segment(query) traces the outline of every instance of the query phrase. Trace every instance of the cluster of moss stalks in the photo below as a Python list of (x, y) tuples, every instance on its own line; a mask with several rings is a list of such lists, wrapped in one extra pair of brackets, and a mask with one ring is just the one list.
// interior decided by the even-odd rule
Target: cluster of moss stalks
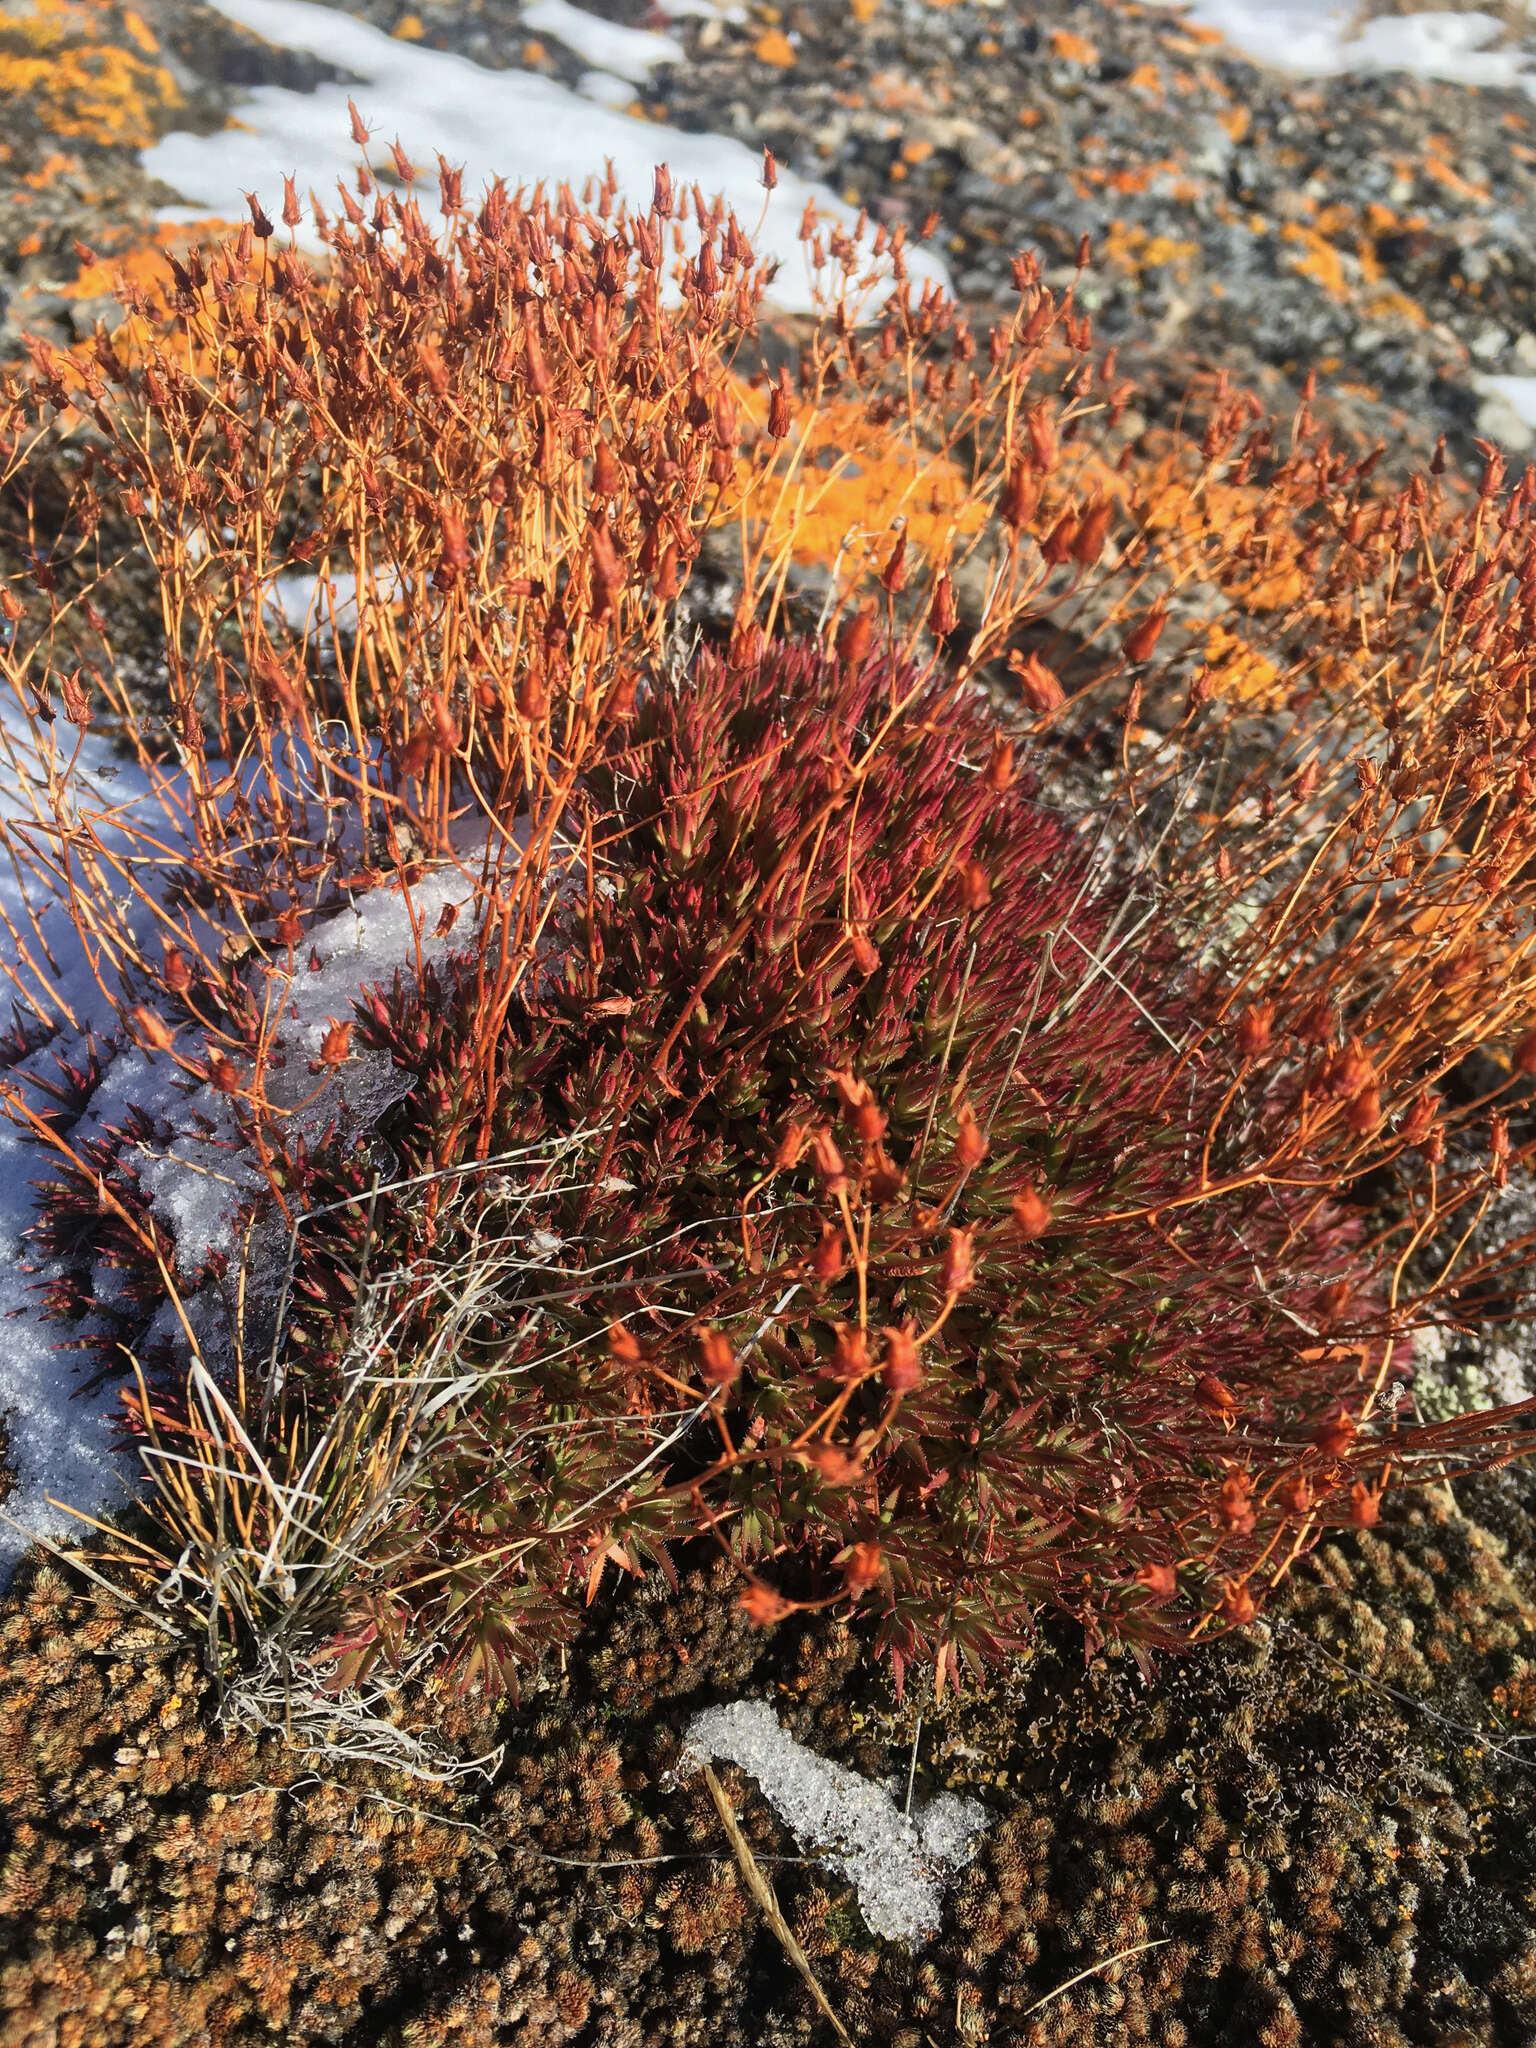
[[(951, 1784), (983, 1798), (997, 1816), (931, 1944), (917, 1953), (867, 1934), (849, 1889), (803, 1860), (748, 1778), (721, 1774), (816, 1973), (856, 2043), (878, 2048), (943, 2048), (943, 2043), (1356, 2045), (1529, 2043), (1536, 2028), (1536, 1775), (1536, 1472), (1525, 1466), (1389, 1501), (1377, 1530), (1339, 1534), (1299, 1566), (1260, 1624), (1140, 1680), (1129, 1663), (1082, 1659), (1080, 1635), (1047, 1632), (1007, 1680), (943, 1705), (911, 1688), (899, 1707), (854, 1630), (825, 1614), (754, 1629), (703, 1562), (673, 1592), (657, 1577), (600, 1602), (564, 1670), (518, 1701), (433, 1702), (437, 1723), (465, 1754), (507, 1744), (493, 1776), (446, 1790), (295, 1752), (279, 1736), (221, 1731), (195, 1657), (138, 1616), (82, 1596), (46, 1565), (19, 1578), (0, 1612), (0, 2035), (6, 2048), (293, 2042), (786, 2048), (831, 2037), (750, 1896), (698, 1777), (671, 1778), (688, 1718), (711, 1700), (766, 1696), (798, 1738), (875, 1778), (905, 1772), (916, 1731), (918, 1794)], [(1141, 1949), (1037, 2008), (1049, 1991), (1122, 1950)]]

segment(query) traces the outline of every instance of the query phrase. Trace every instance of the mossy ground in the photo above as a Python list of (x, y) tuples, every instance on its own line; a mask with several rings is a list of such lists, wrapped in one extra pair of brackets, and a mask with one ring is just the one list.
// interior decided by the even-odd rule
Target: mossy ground
[[(722, 1774), (818, 1976), (856, 2041), (887, 2048), (952, 2044), (1370, 2044), (1528, 2043), (1536, 2034), (1536, 1784), (1521, 1741), (1536, 1727), (1536, 1470), (1515, 1468), (1444, 1493), (1395, 1499), (1379, 1530), (1330, 1541), (1298, 1570), (1267, 1625), (1162, 1668), (1152, 1683), (1050, 1631), (1007, 1682), (940, 1708), (917, 1687), (898, 1708), (852, 1631), (826, 1618), (751, 1630), (708, 1568), (601, 1599), (567, 1666), (519, 1704), (438, 1706), (439, 1728), (465, 1754), (507, 1743), (493, 1780), (450, 1793), (286, 1751), (280, 1736), (220, 1732), (197, 1660), (138, 1618), (79, 1597), (47, 1568), (16, 1585), (0, 1619), (0, 2040), (9, 2048), (256, 2042), (603, 2044), (773, 2048), (822, 2039), (822, 2023), (742, 1884), (702, 1785), (670, 1777), (688, 1717), (710, 1700), (767, 1696), (801, 1739), (876, 1778), (904, 1775), (916, 1731), (919, 1790), (947, 1784), (982, 1796), (998, 1817), (932, 1945), (915, 1954), (866, 1934), (849, 1890), (806, 1863), (745, 1777)], [(1119, 1950), (1161, 1941), (1030, 2013), (1052, 1988)]]

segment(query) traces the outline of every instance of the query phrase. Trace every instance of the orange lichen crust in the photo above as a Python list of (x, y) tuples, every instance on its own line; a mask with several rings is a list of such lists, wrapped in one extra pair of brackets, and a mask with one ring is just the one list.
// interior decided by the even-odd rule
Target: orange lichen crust
[[(788, 447), (799, 453), (768, 479), (758, 479), (744, 458), (738, 472), (738, 496), (725, 508), (733, 518), (744, 510), (771, 558), (787, 554), (798, 566), (829, 568), (840, 562), (854, 572), (888, 553), (898, 532), (905, 531), (909, 546), (926, 558), (944, 560), (957, 539), (978, 533), (987, 521), (985, 507), (975, 496), (971, 479), (953, 457), (928, 450), (894, 423), (873, 424), (863, 403), (830, 401), (817, 408), (802, 402), (793, 409)], [(744, 409), (759, 429), (767, 418), (767, 391), (740, 385)]]
[(139, 14), (94, 0), (27, 0), (0, 13), (0, 100), (25, 106), (47, 133), (89, 144), (143, 149), (168, 126), (168, 117), (181, 103), (181, 95), (169, 70), (156, 60), (159, 45)]

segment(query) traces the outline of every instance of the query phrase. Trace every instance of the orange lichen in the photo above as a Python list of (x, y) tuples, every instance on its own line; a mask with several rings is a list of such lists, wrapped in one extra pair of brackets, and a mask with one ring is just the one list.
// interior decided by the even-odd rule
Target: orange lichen
[[(890, 427), (874, 429), (857, 403), (824, 402), (819, 410), (798, 407), (792, 419), (789, 446), (804, 442), (791, 478), (772, 477), (773, 502), (754, 503), (751, 465), (744, 459), (738, 466), (738, 492), (720, 511), (730, 521), (743, 513), (764, 532), (770, 555), (786, 555), (801, 567), (829, 567), (840, 560), (851, 573), (888, 553), (897, 530), (904, 531), (912, 554), (942, 560), (956, 538), (977, 532), (986, 518), (971, 492), (969, 478), (954, 460), (927, 452)], [(767, 418), (766, 393), (738, 385), (743, 410), (760, 426)]]
[(1183, 264), (1197, 253), (1199, 245), (1195, 240), (1178, 239), (1165, 234), (1150, 235), (1144, 227), (1116, 219), (1111, 222), (1100, 246), (1099, 255), (1105, 266), (1135, 272)]
[(43, 190), (57, 178), (71, 174), (79, 169), (79, 159), (71, 155), (56, 152), (51, 154), (34, 171), (24, 174), (21, 182), (31, 189)]
[(100, 145), (146, 148), (164, 130), (169, 112), (181, 105), (181, 94), (168, 70), (122, 46), (124, 35), (143, 52), (156, 49), (152, 33), (137, 15), (128, 16), (94, 0), (32, 0), (25, 9), (0, 10), (0, 98), (25, 104), (49, 133)]
[(1052, 54), (1061, 60), (1079, 63), (1085, 67), (1097, 64), (1100, 56), (1097, 47), (1090, 39), (1063, 28), (1057, 28), (1050, 33), (1050, 45)]
[(1304, 253), (1294, 260), (1291, 267), (1297, 274), (1314, 278), (1333, 299), (1344, 300), (1350, 295), (1339, 250), (1318, 229), (1288, 220), (1280, 229), (1281, 239), (1302, 249)]
[(1469, 180), (1458, 173), (1442, 152), (1450, 146), (1446, 137), (1438, 136), (1429, 138), (1426, 147), (1423, 168), (1428, 176), (1458, 196), (1487, 202), (1492, 196), (1491, 189), (1485, 184)]
[(1277, 664), (1218, 622), (1210, 627), (1207, 635), (1205, 657), (1211, 683), (1218, 694), (1263, 708), (1275, 702), (1281, 672)]
[(82, 262), (74, 279), (58, 288), (60, 297), (75, 300), (90, 300), (114, 294), (120, 276), (125, 276), (152, 298), (162, 297), (171, 281), (167, 256), (180, 256), (198, 240), (214, 241), (238, 230), (234, 224), (215, 217), (189, 223), (158, 223), (149, 239), (132, 243), (117, 253), (98, 254), (93, 262)]
[(780, 29), (769, 29), (756, 40), (752, 47), (752, 53), (758, 61), (780, 68), (789, 68), (797, 62), (797, 54), (790, 40)]

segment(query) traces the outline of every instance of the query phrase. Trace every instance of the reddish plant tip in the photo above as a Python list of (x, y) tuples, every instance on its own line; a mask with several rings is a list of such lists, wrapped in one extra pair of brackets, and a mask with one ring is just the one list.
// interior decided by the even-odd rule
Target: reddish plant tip
[(192, 985), (192, 970), (186, 956), (178, 946), (168, 940), (164, 946), (162, 974), (167, 988), (177, 994), (185, 994)]
[(843, 1554), (839, 1565), (845, 1589), (851, 1597), (857, 1598), (878, 1581), (884, 1568), (882, 1552), (877, 1542), (863, 1541), (854, 1544)]
[(1037, 1188), (1027, 1188), (1012, 1197), (1010, 1206), (1014, 1229), (1021, 1238), (1028, 1240), (1042, 1236), (1050, 1226), (1052, 1212), (1051, 1200)]
[(999, 502), (999, 515), (1007, 526), (1015, 533), (1026, 527), (1036, 512), (1040, 496), (1039, 478), (1032, 469), (1021, 463), (1012, 470)]
[(1054, 471), (1060, 459), (1059, 443), (1054, 422), (1048, 409), (1043, 403), (1032, 408), (1025, 419), (1030, 461), (1034, 469), (1044, 475)]
[(1400, 1134), (1405, 1144), (1414, 1148), (1423, 1148), (1435, 1130), (1440, 1101), (1439, 1096), (1426, 1092), (1416, 1098), (1403, 1122)]
[(264, 212), (255, 194), (247, 191), (244, 195), (251, 215), (251, 226), (256, 237), (264, 241), (270, 239), (275, 231), (273, 222)]
[(1254, 1529), (1256, 1520), (1251, 1498), (1252, 1481), (1246, 1473), (1236, 1472), (1228, 1475), (1222, 1482), (1217, 1494), (1216, 1515), (1223, 1528), (1235, 1535), (1247, 1535)]
[(1212, 1375), (1205, 1375), (1197, 1383), (1194, 1389), (1195, 1402), (1211, 1415), (1225, 1420), (1235, 1414), (1238, 1406), (1235, 1395), (1220, 1379)]
[(774, 1172), (782, 1172), (790, 1170), (799, 1162), (808, 1141), (808, 1133), (805, 1127), (795, 1122), (790, 1122), (785, 1128), (774, 1151), (772, 1162)]
[(772, 1588), (754, 1579), (743, 1590), (738, 1599), (738, 1606), (752, 1624), (761, 1627), (773, 1626), (795, 1611), (794, 1604)]
[(1350, 1281), (1342, 1279), (1331, 1283), (1324, 1288), (1319, 1298), (1320, 1313), (1325, 1322), (1334, 1323), (1343, 1318), (1350, 1306), (1354, 1293), (1354, 1287)]
[(935, 639), (942, 641), (954, 633), (959, 623), (959, 617), (952, 581), (948, 571), (942, 571), (936, 582), (928, 614), (928, 629)]
[(1141, 1566), (1134, 1575), (1134, 1582), (1145, 1588), (1154, 1603), (1161, 1604), (1176, 1598), (1178, 1588), (1177, 1572), (1171, 1564), (1149, 1562)]
[(716, 1389), (730, 1386), (738, 1377), (740, 1366), (734, 1349), (725, 1333), (717, 1329), (709, 1329), (701, 1333), (699, 1340), (699, 1373), (706, 1384)]
[(1134, 666), (1150, 660), (1167, 622), (1167, 610), (1159, 604), (1148, 611), (1125, 639), (1122, 650), (1126, 662)]
[(883, 1330), (884, 1346), (881, 1379), (886, 1391), (894, 1395), (906, 1395), (922, 1383), (923, 1372), (919, 1351), (912, 1331), (904, 1327), (887, 1327)]
[(878, 1146), (888, 1129), (889, 1117), (871, 1097), (861, 1103), (852, 1113), (852, 1122), (855, 1130), (862, 1143), (867, 1147)]
[(153, 1051), (169, 1051), (174, 1043), (174, 1033), (152, 1008), (140, 1005), (133, 1008), (129, 1014), (136, 1035), (141, 1043)]
[(1321, 1046), (1329, 1041), (1334, 1027), (1334, 1008), (1326, 999), (1318, 997), (1305, 1009), (1295, 1025), (1296, 1036), (1304, 1043)]
[(891, 595), (899, 594), (905, 588), (906, 578), (905, 560), (907, 545), (907, 535), (904, 528), (897, 538), (881, 571), (880, 580), (884, 589)]
[(1015, 650), (1009, 655), (1007, 665), (1018, 680), (1020, 693), (1028, 707), (1039, 715), (1044, 716), (1054, 711), (1066, 701), (1064, 688), (1056, 674), (1034, 654), (1024, 655)]
[(869, 1198), (877, 1207), (896, 1201), (906, 1188), (906, 1174), (887, 1154), (882, 1146), (877, 1143), (873, 1146), (867, 1163), (866, 1186)]
[(813, 1441), (800, 1447), (796, 1455), (806, 1466), (815, 1471), (826, 1485), (837, 1488), (851, 1485), (862, 1475), (863, 1467), (859, 1459), (838, 1446), (830, 1443)]
[(1270, 1002), (1252, 1006), (1244, 1011), (1238, 1020), (1235, 1037), (1236, 1050), (1242, 1059), (1249, 1060), (1257, 1058), (1269, 1050), (1271, 1044), (1274, 1007)]
[(220, 1050), (212, 1049), (206, 1058), (206, 1069), (210, 1083), (217, 1091), (231, 1096), (239, 1091), (240, 1084), (237, 1070), (226, 1054)]
[(843, 622), (836, 636), (835, 649), (839, 661), (850, 666), (856, 665), (866, 658), (873, 643), (875, 627), (872, 610), (865, 608)]
[(992, 897), (991, 877), (985, 864), (971, 858), (960, 865), (959, 876), (962, 901), (968, 912), (988, 907)]
[(846, 1187), (848, 1178), (844, 1158), (833, 1138), (831, 1131), (823, 1126), (814, 1133), (811, 1141), (813, 1166), (818, 1181), (826, 1193), (835, 1195)]
[(320, 1047), (320, 1063), (326, 1067), (338, 1067), (349, 1058), (352, 1027), (351, 1023), (331, 1018), (322, 1036)]
[(849, 925), (846, 938), (856, 966), (861, 976), (867, 979), (874, 974), (880, 965), (880, 953), (861, 925)]
[(970, 1107), (967, 1103), (959, 1110), (953, 1152), (955, 1164), (963, 1172), (969, 1172), (982, 1162), (988, 1152), (988, 1142)]
[(1233, 1627), (1244, 1627), (1253, 1622), (1258, 1615), (1258, 1604), (1246, 1583), (1230, 1580), (1225, 1584), (1219, 1608), (1221, 1618)]
[(82, 685), (78, 672), (72, 672), (65, 675), (61, 684), (61, 692), (65, 714), (68, 721), (83, 731), (91, 724), (93, 715), (89, 696)]
[(1337, 1414), (1326, 1421), (1315, 1430), (1313, 1440), (1323, 1458), (1333, 1460), (1340, 1458), (1349, 1450), (1357, 1430), (1355, 1418), (1341, 1406)]
[(1526, 1074), (1536, 1074), (1536, 1027), (1532, 1027), (1517, 1043), (1512, 1054), (1512, 1066), (1517, 1073)]
[(997, 743), (989, 760), (985, 775), (986, 785), (995, 792), (1002, 793), (1012, 787), (1016, 778), (1014, 742), (1005, 738)]
[(1357, 1136), (1364, 1137), (1374, 1133), (1383, 1122), (1383, 1110), (1379, 1091), (1374, 1087), (1364, 1087), (1350, 1102), (1346, 1114), (1347, 1127)]
[(641, 1345), (630, 1330), (623, 1323), (613, 1322), (608, 1329), (607, 1342), (610, 1355), (621, 1363), (632, 1366), (641, 1363), (644, 1355)]
[(946, 1296), (958, 1295), (971, 1287), (975, 1279), (973, 1234), (969, 1229), (951, 1228), (946, 1246), (941, 1258), (938, 1271), (939, 1285)]
[(1112, 507), (1108, 501), (1098, 499), (1090, 508), (1082, 520), (1072, 546), (1072, 558), (1085, 567), (1097, 563), (1103, 553), (1112, 515)]
[(842, 1227), (825, 1222), (810, 1258), (810, 1267), (813, 1278), (821, 1284), (830, 1284), (841, 1276), (846, 1266), (846, 1241)]
[(1299, 1470), (1288, 1474), (1277, 1488), (1276, 1497), (1286, 1514), (1297, 1518), (1307, 1516), (1314, 1504), (1314, 1495), (1311, 1483), (1307, 1475)]
[(845, 1112), (849, 1114), (872, 1101), (871, 1091), (867, 1083), (858, 1077), (850, 1070), (845, 1069), (834, 1072), (833, 1083)]
[(1377, 1078), (1374, 1065), (1355, 1039), (1347, 1047), (1339, 1049), (1326, 1064), (1322, 1079), (1323, 1088), (1335, 1097), (1352, 1100), (1366, 1090), (1372, 1088)]
[(1350, 1520), (1355, 1527), (1368, 1528), (1375, 1526), (1380, 1516), (1380, 1495), (1363, 1482), (1356, 1482), (1351, 1486), (1350, 1499)]
[(862, 1378), (872, 1370), (866, 1333), (856, 1326), (840, 1324), (836, 1328), (836, 1339), (831, 1361), (831, 1370), (834, 1377), (844, 1381), (854, 1381)]

